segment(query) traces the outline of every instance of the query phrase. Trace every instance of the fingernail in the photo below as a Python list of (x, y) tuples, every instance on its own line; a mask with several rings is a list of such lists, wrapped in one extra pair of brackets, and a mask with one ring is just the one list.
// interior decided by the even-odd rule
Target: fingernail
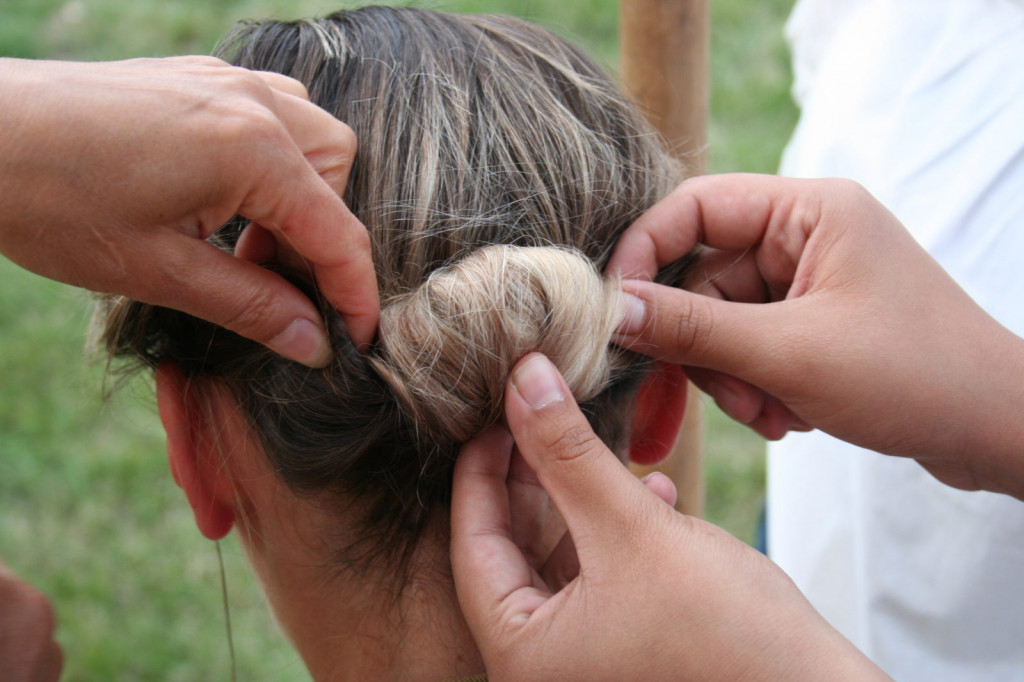
[(646, 317), (646, 305), (644, 301), (638, 297), (630, 293), (624, 291), (619, 294), (619, 301), (622, 317), (617, 330), (618, 334), (630, 336), (635, 335), (641, 332), (645, 323)]
[(272, 349), (284, 356), (313, 368), (320, 368), (326, 366), (330, 361), (333, 354), (325, 332), (318, 326), (306, 319), (300, 318), (295, 320), (282, 332), (269, 341), (267, 345)]
[(541, 410), (554, 403), (563, 401), (565, 398), (556, 368), (544, 355), (535, 354), (525, 362), (519, 365), (512, 375), (511, 380), (515, 389), (534, 410)]

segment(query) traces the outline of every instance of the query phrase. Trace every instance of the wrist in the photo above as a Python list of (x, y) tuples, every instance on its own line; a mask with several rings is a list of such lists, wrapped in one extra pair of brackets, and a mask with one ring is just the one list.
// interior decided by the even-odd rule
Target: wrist
[[(816, 612), (814, 620), (786, 628), (786, 635), (779, 638), (779, 645), (774, 652), (768, 651), (762, 652), (750, 677), (768, 682), (789, 682), (801, 680), (829, 680), (859, 682), (892, 681), (888, 675), (820, 616)], [(775, 664), (766, 664), (766, 660), (772, 660)]]
[(794, 663), (794, 668), (778, 678), (779, 682), (797, 680), (829, 680), (857, 682), (876, 682), (891, 681), (891, 677), (887, 674), (849, 641), (833, 630), (827, 642)]

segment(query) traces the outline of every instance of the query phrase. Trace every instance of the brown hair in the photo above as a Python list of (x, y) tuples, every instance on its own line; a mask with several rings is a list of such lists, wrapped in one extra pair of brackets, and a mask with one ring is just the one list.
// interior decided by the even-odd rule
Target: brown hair
[[(448, 507), (453, 463), (460, 443), (501, 416), (501, 394), (510, 366), (523, 354), (538, 347), (554, 358), (565, 373), (571, 364), (589, 370), (573, 387), (600, 438), (621, 450), (628, 435), (626, 409), (640, 379), (642, 361), (632, 356), (615, 358), (608, 343), (617, 317), (615, 291), (597, 277), (622, 231), (681, 178), (678, 169), (635, 108), (598, 68), (575, 48), (541, 29), (511, 17), (450, 15), (421, 9), (370, 7), (313, 20), (240, 24), (216, 52), (237, 66), (283, 73), (304, 82), (313, 101), (353, 128), (360, 143), (344, 199), (370, 232), (383, 306), (380, 340), (368, 357), (356, 351), (336, 313), (325, 308), (336, 358), (323, 371), (304, 368), (228, 331), (179, 312), (118, 298), (104, 301), (103, 339), (111, 356), (134, 357), (152, 367), (165, 360), (175, 361), (197, 386), (213, 381), (230, 389), (275, 469), (297, 494), (328, 493), (355, 513), (359, 539), (338, 548), (341, 565), (365, 569), (384, 561), (400, 567), (429, 522)], [(236, 218), (213, 238), (230, 251), (244, 223)], [(316, 290), (299, 274), (285, 273), (316, 298)]]

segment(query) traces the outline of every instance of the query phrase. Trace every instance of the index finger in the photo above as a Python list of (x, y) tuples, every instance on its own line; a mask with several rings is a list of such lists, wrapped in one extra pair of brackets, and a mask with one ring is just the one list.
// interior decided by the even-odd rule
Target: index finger
[(300, 255), (312, 265), (318, 286), (323, 295), (341, 314), (353, 343), (362, 350), (371, 343), (375, 335), (380, 313), (379, 295), (368, 233), (363, 225), (325, 185), (322, 193), (302, 207), (297, 207), (286, 219), (268, 224), (261, 220), (261, 224), (275, 230)]
[(312, 265), (319, 289), (330, 303), (340, 311), (353, 342), (361, 348), (372, 342), (379, 317), (379, 297), (369, 236), (365, 228), (344, 204), (339, 195), (343, 191), (355, 153), (356, 141), (350, 128), (319, 107), (287, 93), (274, 93), (275, 110), (289, 137), (291, 150), (275, 171), (264, 176), (239, 212), (273, 232), (284, 243)]
[(281, 75), (284, 81), (279, 83), (284, 89), (272, 88), (274, 112), (303, 156), (316, 172), (340, 196), (344, 194), (357, 149), (357, 139), (354, 132), (349, 126), (318, 106), (308, 101), (303, 84)]
[(552, 595), (541, 585), (525, 556), (513, 540), (507, 481), (513, 439), (505, 429), (495, 425), (464, 445), (455, 464), (451, 508), (451, 539), (450, 550), (453, 575), (460, 605), (478, 641), (507, 624), (518, 621), (520, 616), (531, 614)]
[(643, 215), (623, 234), (608, 265), (608, 271), (626, 278), (651, 280), (660, 268), (682, 257), (701, 244), (724, 250), (742, 250), (760, 246), (770, 232), (785, 233), (781, 228), (794, 226), (793, 219), (805, 235), (816, 219), (812, 211), (801, 213), (796, 207), (814, 207), (814, 202), (797, 202), (810, 194), (809, 182), (754, 174), (731, 174), (697, 177), (685, 181)]

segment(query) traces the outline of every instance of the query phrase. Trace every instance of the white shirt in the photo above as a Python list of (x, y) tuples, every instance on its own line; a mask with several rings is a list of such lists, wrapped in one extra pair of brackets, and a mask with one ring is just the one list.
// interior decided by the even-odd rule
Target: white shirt
[[(781, 174), (805, 177), (846, 176), (859, 181), (887, 205), (978, 303), (1018, 335), (1024, 335), (1024, 0), (799, 0), (787, 26), (795, 72), (794, 93), (804, 112), (783, 159)], [(897, 680), (1024, 680), (1024, 502), (996, 494), (958, 491), (941, 485), (913, 461), (878, 456), (818, 433), (794, 434), (769, 448), (768, 553), (788, 572), (826, 618)]]

